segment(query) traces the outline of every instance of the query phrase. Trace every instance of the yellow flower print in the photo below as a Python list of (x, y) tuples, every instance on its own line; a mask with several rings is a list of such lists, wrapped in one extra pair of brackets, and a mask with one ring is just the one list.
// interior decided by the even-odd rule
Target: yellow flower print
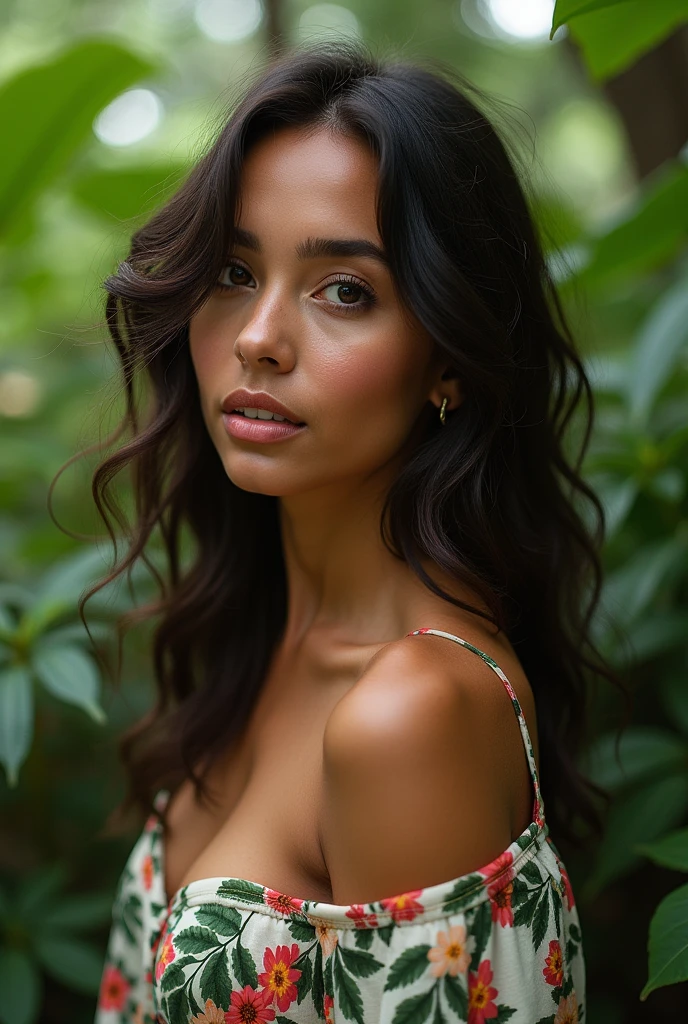
[(433, 962), (431, 972), (434, 977), (441, 977), (447, 972), (453, 976), (466, 971), (469, 965), (471, 958), (466, 946), (466, 928), (462, 925), (453, 925), (446, 931), (442, 930), (437, 933), (437, 945), (430, 949), (427, 955), (429, 960)]

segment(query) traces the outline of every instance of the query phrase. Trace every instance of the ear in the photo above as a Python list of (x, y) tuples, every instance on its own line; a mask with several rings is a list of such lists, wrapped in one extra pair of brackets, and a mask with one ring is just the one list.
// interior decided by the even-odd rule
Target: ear
[(444, 364), (438, 371), (435, 382), (428, 394), (428, 398), (439, 410), (445, 397), (449, 399), (447, 406), (447, 412), (456, 409), (462, 403), (464, 396), (457, 370), (450, 364)]

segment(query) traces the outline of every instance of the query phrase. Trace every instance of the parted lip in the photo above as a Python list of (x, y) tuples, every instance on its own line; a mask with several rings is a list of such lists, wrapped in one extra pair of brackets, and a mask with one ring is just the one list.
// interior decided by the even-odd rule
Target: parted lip
[(265, 392), (251, 392), (243, 388), (232, 390), (223, 400), (221, 408), (223, 412), (228, 413), (240, 408), (256, 408), (278, 414), (293, 423), (299, 425), (303, 423), (296, 414)]

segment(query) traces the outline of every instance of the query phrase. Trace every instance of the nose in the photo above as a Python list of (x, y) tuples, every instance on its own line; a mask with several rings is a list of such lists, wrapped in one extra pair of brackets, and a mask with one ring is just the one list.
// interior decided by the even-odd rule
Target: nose
[(275, 292), (270, 295), (266, 292), (252, 303), (248, 320), (235, 339), (234, 351), (240, 362), (259, 367), (269, 364), (284, 372), (290, 370), (295, 362), (295, 349), (290, 338), (290, 325), (286, 300)]

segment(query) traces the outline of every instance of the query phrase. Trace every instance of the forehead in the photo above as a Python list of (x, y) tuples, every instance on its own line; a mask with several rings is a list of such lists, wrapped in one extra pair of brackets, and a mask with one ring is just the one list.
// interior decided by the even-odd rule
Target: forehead
[(280, 226), (337, 222), (350, 230), (354, 227), (365, 230), (370, 237), (378, 237), (375, 205), (378, 177), (378, 166), (376, 157), (362, 140), (333, 133), (325, 129), (311, 130), (289, 127), (280, 129), (256, 143), (246, 156), (242, 170), (240, 186), (240, 212), (243, 225), (249, 227), (248, 221), (263, 222), (279, 215)]

